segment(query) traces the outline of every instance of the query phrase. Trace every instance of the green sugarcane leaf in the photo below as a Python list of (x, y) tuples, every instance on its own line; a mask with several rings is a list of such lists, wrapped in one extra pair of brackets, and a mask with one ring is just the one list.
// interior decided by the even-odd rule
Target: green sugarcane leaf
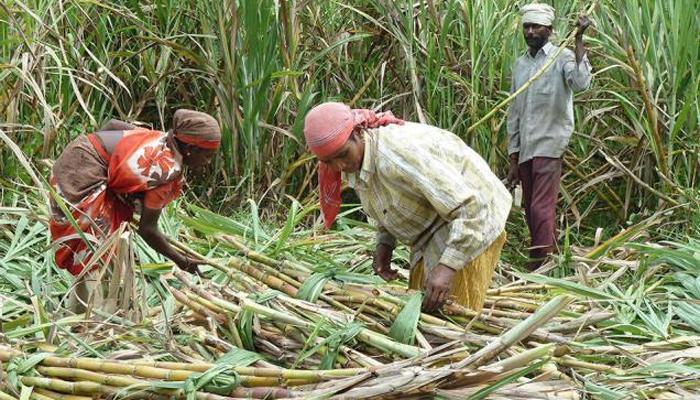
[[(202, 373), (193, 374), (188, 377), (185, 382), (185, 389), (187, 400), (197, 400), (196, 394), (199, 390), (206, 387), (206, 391), (221, 394), (229, 393), (240, 384), (240, 380), (238, 376), (235, 372), (231, 371), (234, 366), (232, 365), (217, 364), (208, 370)], [(225, 375), (228, 371), (232, 375)]]
[(584, 286), (580, 284), (562, 279), (549, 277), (543, 275), (531, 274), (523, 274), (523, 277), (527, 280), (535, 283), (551, 285), (563, 289), (569, 293), (572, 293), (598, 300), (620, 300), (618, 298), (600, 290)]
[(336, 272), (333, 277), (336, 280), (346, 283), (369, 284), (381, 284), (385, 281), (380, 277), (374, 274), (370, 275), (360, 273), (352, 272), (343, 272)]
[(263, 356), (255, 352), (250, 351), (243, 349), (235, 348), (218, 359), (214, 364), (221, 365), (226, 365), (236, 367), (243, 367), (248, 366), (256, 362), (264, 359)]
[(253, 311), (248, 309), (244, 309), (238, 316), (238, 322), (236, 326), (238, 330), (239, 336), (243, 345), (245, 349), (255, 351), (253, 331), (253, 319), (255, 315)]
[(663, 363), (658, 363), (649, 365), (639, 369), (637, 372), (645, 373), (643, 372), (658, 374), (667, 374), (671, 373), (675, 374), (682, 375), (700, 376), (700, 368), (696, 368), (686, 365), (665, 362)]
[(31, 395), (33, 391), (33, 387), (29, 387), (22, 384), (22, 386), (19, 400), (29, 400), (31, 399)]
[(495, 392), (499, 389), (521, 378), (538, 369), (548, 361), (548, 359), (544, 359), (533, 364), (515, 373), (510, 375), (503, 379), (485, 388), (480, 390), (471, 396), (470, 395), (470, 400), (481, 400), (486, 398), (490, 394)]
[(251, 214), (251, 218), (253, 225), (253, 229), (252, 229), (254, 241), (255, 244), (258, 244), (261, 236), (263, 237), (267, 236), (263, 230), (260, 221), (259, 212), (257, 204), (254, 200), (248, 198), (248, 202), (250, 205)]
[(297, 294), (297, 298), (307, 301), (315, 303), (322, 292), (323, 288), (325, 284), (328, 280), (330, 276), (330, 272), (318, 272), (313, 274), (306, 279), (299, 289)]
[(276, 241), (272, 254), (273, 257), (276, 257), (284, 247), (288, 239), (293, 232), (297, 221), (297, 216), (300, 206), (300, 204), (293, 198), (291, 208), (289, 211), (284, 227), (279, 232), (279, 236)]
[(421, 308), (423, 295), (420, 293), (416, 293), (411, 296), (397, 316), (391, 327), (389, 334), (390, 337), (399, 342), (404, 344), (413, 345), (415, 338), (417, 325), (421, 314)]
[(586, 393), (591, 394), (595, 396), (594, 398), (599, 398), (605, 400), (620, 400), (628, 397), (628, 392), (618, 391), (614, 390), (604, 386), (587, 381), (584, 386)]
[[(255, 311), (248, 309), (244, 309), (238, 316), (238, 323), (236, 326), (244, 348), (248, 350), (255, 351), (253, 329), (253, 321), (255, 317)], [(265, 303), (271, 300), (281, 294), (279, 291), (271, 290), (266, 291), (266, 292), (249, 296), (250, 299), (258, 303)]]
[(340, 326), (333, 334), (323, 341), (327, 346), (326, 354), (321, 358), (320, 369), (333, 369), (341, 346), (346, 344), (353, 340), (356, 335), (360, 333), (363, 328), (359, 323), (351, 323), (344, 326)]
[(674, 309), (677, 315), (685, 322), (689, 325), (696, 331), (700, 334), (700, 306), (686, 302), (679, 301), (674, 305)]

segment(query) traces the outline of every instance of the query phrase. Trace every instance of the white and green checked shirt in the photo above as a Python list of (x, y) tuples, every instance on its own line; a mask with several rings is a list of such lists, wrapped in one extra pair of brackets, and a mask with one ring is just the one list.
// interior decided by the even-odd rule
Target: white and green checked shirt
[(411, 266), (422, 259), (427, 273), (439, 263), (459, 270), (479, 255), (502, 233), (513, 201), (508, 191), (482, 158), (453, 133), (428, 125), (407, 122), (403, 125), (391, 125), (366, 131), (364, 157), (361, 170), (346, 177), (359, 196), (365, 213), (378, 224), (377, 242), (394, 246), (396, 239), (412, 248)]

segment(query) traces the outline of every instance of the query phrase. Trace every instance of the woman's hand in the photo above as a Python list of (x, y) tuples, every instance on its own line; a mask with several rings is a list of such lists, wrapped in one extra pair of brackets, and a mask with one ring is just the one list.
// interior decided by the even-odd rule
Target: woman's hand
[(176, 262), (179, 268), (190, 273), (196, 274), (201, 276), (202, 274), (198, 267), (199, 263), (195, 260), (186, 256), (183, 256), (182, 259)]

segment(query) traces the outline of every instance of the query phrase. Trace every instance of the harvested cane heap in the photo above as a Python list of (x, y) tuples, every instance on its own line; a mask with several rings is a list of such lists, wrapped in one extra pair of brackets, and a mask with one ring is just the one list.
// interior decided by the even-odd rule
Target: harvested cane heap
[(602, 336), (593, 325), (610, 317), (609, 313), (584, 305), (572, 305), (572, 298), (566, 295), (546, 299), (543, 285), (517, 280), (490, 291), (484, 310), (479, 314), (454, 304), (446, 305), (441, 316), (420, 314), (421, 294), (408, 292), (402, 285), (382, 283), (373, 276), (314, 270), (314, 265), (285, 256), (274, 257), (248, 249), (243, 238), (218, 229), (199, 227), (219, 244), (216, 255), (229, 254), (229, 258), (201, 259), (219, 271), (206, 274), (214, 279), (199, 278), (179, 271), (161, 276), (172, 297), (138, 323), (103, 315), (100, 323), (85, 326), (87, 331), (77, 334), (66, 328), (79, 319), (74, 316), (56, 323), (50, 337), (68, 337), (86, 357), (70, 358), (70, 349), (10, 338), (11, 347), (0, 347), (0, 357), (7, 377), (0, 399), (14, 399), (9, 388), (33, 387), (32, 399), (84, 399), (105, 397), (215, 399), (248, 398), (327, 398), (348, 399), (371, 398), (408, 398), (437, 393), (446, 398), (579, 398), (578, 383), (570, 377), (592, 373), (624, 374), (615, 367), (585, 361), (573, 356), (603, 354), (614, 359), (622, 354), (640, 354), (673, 347), (688, 347), (697, 342), (697, 337), (636, 346), (576, 345)]

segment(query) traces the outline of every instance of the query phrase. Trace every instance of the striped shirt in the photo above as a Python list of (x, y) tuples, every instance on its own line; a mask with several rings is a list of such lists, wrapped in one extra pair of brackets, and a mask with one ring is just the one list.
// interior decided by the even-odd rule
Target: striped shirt
[(508, 191), (482, 158), (453, 133), (428, 125), (407, 122), (403, 125), (393, 125), (365, 131), (365, 148), (361, 170), (347, 176), (350, 186), (356, 190), (366, 214), (376, 222), (378, 230), (377, 241), (394, 247), (396, 239), (412, 248), (411, 264), (415, 265), (422, 258), (427, 272), (440, 263), (456, 270), (460, 269), (479, 255), (495, 240), (504, 229), (512, 200)]
[[(507, 127), (508, 137), (508, 154), (519, 153), (519, 164), (536, 157), (545, 157), (558, 158), (562, 156), (568, 144), (574, 126), (573, 103), (573, 91), (585, 90), (591, 83), (591, 67), (586, 56), (577, 65), (574, 53), (565, 48), (548, 70), (522, 93), (518, 95), (508, 109)], [(513, 68), (511, 93), (515, 91), (524, 84), (553, 56), (557, 48), (549, 41), (533, 58), (528, 51), (517, 59)]]

